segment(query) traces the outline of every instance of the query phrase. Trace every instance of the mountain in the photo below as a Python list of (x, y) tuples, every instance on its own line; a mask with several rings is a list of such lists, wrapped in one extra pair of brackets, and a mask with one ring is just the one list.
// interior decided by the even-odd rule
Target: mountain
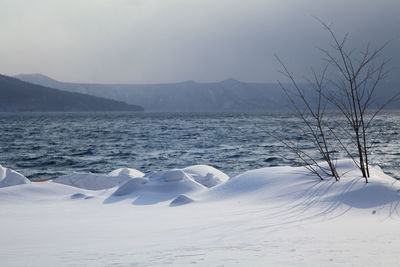
[[(247, 111), (282, 110), (289, 109), (290, 105), (285, 95), (278, 84), (270, 83), (255, 83), (243, 82), (232, 79), (225, 80), (220, 82), (206, 83), (201, 83), (190, 81), (177, 83), (155, 84), (93, 84), (60, 82), (40, 74), (22, 74), (15, 76), (19, 79), (38, 84), (72, 92), (78, 92), (126, 102), (130, 104), (139, 104), (144, 107), (146, 111), (157, 112), (198, 112)], [(378, 91), (377, 100), (384, 100), (398, 92), (399, 84), (382, 84)], [(400, 100), (391, 103), (386, 108), (400, 108)]]
[(25, 82), (17, 79), (2, 75), (0, 75), (0, 111), (12, 112), (19, 111), (143, 111), (143, 107), (131, 105), (118, 101), (103, 98), (80, 93), (75, 93), (58, 90), (31, 83)]
[(189, 81), (177, 83), (155, 84), (95, 84), (73, 83), (60, 82), (40, 74), (22, 74), (14, 77), (22, 80), (71, 92), (78, 92), (107, 98), (134, 104), (140, 103), (146, 111), (159, 112), (210, 112), (233, 111), (256, 111), (282, 109), (282, 101), (280, 101), (284, 96), (280, 88), (277, 84), (269, 84), (247, 83), (241, 82), (234, 79), (229, 79), (221, 82), (209, 83), (198, 83), (193, 81)]

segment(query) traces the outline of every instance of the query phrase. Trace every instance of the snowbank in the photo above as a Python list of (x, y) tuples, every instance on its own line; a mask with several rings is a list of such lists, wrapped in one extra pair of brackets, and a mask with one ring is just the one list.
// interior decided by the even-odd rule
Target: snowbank
[(207, 187), (212, 187), (225, 182), (229, 180), (229, 176), (222, 172), (223, 171), (218, 170), (213, 167), (206, 165), (193, 165), (182, 169), (185, 173), (190, 174), (194, 179), (196, 181)]
[(305, 210), (316, 208), (322, 211), (330, 207), (330, 215), (334, 216), (335, 212), (342, 212), (343, 209), (370, 209), (378, 207), (386, 209), (400, 204), (400, 182), (383, 173), (379, 167), (371, 167), (370, 172), (371, 175), (370, 182), (367, 184), (354, 164), (351, 160), (341, 160), (337, 162), (337, 168), (342, 178), (338, 183), (329, 177), (322, 181), (317, 177), (311, 174), (306, 170), (300, 167), (272, 167), (264, 168), (248, 171), (233, 177), (225, 183), (198, 194), (196, 194), (196, 202), (201, 201), (229, 201), (233, 198), (242, 202), (247, 202), (263, 204), (274, 202), (284, 204), (289, 206), (294, 205)]
[(138, 170), (131, 168), (119, 168), (109, 173), (108, 175), (113, 176), (127, 176), (131, 178), (139, 177), (143, 177), (144, 175), (144, 173)]
[(189, 201), (187, 196), (179, 198), (179, 196), (183, 194), (199, 192), (227, 181), (229, 178), (226, 174), (210, 166), (204, 165), (195, 165), (182, 169), (174, 169), (158, 172), (152, 172), (148, 173), (142, 177), (136, 177), (122, 184), (105, 202), (110, 203), (124, 199), (135, 199), (133, 203), (143, 205), (153, 204), (168, 200), (172, 200), (171, 206), (181, 205), (190, 203), (193, 201)]
[[(398, 233), (400, 217), (400, 183), (382, 172), (379, 168), (371, 168), (371, 183), (366, 183), (350, 160), (337, 161), (338, 170), (341, 175), (340, 183), (330, 179), (321, 181), (302, 168), (284, 167), (263, 168), (242, 173), (212, 187), (205, 186), (208, 173), (213, 173), (214, 178), (222, 176), (205, 167), (177, 169), (149, 173), (142, 177), (134, 177), (121, 171), (115, 175), (75, 174), (63, 178), (66, 183), (80, 188), (54, 182), (35, 183), (0, 188), (0, 255), (3, 266), (46, 266), (83, 265), (131, 265), (150, 266), (173, 265), (185, 266), (194, 264), (214, 266), (224, 265), (239, 266), (398, 266), (400, 239)], [(116, 183), (118, 187), (109, 190), (89, 191), (81, 188), (99, 188), (112, 187)]]
[(6, 168), (0, 165), (0, 188), (5, 187), (23, 184), (27, 184), (32, 182), (31, 181), (21, 174), (15, 171), (8, 168)]
[(61, 176), (53, 180), (52, 182), (59, 183), (79, 188), (91, 190), (97, 190), (108, 189), (116, 186), (126, 181), (131, 179), (129, 175), (124, 175), (114, 176), (102, 174), (84, 173), (74, 173), (67, 175)]
[(173, 169), (159, 172), (152, 172), (147, 174), (143, 177), (138, 178), (134, 178), (121, 185), (105, 202), (108, 203), (121, 200), (123, 198), (135, 199), (134, 204), (144, 205), (153, 204), (172, 199), (184, 193), (196, 192), (207, 188), (194, 180), (191, 176), (180, 169)]
[[(230, 178), (226, 174), (210, 166), (204, 165), (196, 165), (181, 169), (173, 169), (160, 172), (151, 172), (145, 175), (145, 174), (135, 169), (129, 168), (123, 168), (117, 169), (107, 174), (79, 173), (75, 173), (58, 177), (51, 182), (59, 183), (84, 189), (93, 190), (97, 190), (108, 189), (124, 183), (125, 182), (129, 181), (131, 182), (117, 191), (116, 194), (127, 194), (139, 185), (147, 183), (147, 181), (151, 181), (151, 185), (155, 185), (155, 181), (163, 180), (165, 182), (180, 181), (186, 185), (193, 184), (197, 187), (200, 185), (207, 187), (213, 187), (226, 181)], [(150, 188), (149, 186), (145, 186), (146, 190)], [(135, 179), (143, 177), (146, 179)], [(187, 192), (185, 190), (181, 192)], [(180, 192), (180, 190), (175, 191)]]
[(181, 194), (183, 195), (180, 195), (171, 202), (170, 205), (171, 207), (183, 205), (188, 204), (194, 202), (194, 200), (185, 195)]

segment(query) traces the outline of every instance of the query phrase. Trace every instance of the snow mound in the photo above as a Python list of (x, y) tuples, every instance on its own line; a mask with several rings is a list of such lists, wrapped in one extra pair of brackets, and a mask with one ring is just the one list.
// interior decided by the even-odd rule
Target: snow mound
[(229, 180), (229, 176), (213, 167), (206, 165), (195, 165), (184, 168), (183, 171), (188, 174), (189, 174), (193, 177), (195, 181), (207, 187), (213, 187), (219, 184), (224, 183)]
[[(252, 198), (263, 199), (267, 197), (273, 198), (274, 195), (279, 195), (281, 192), (290, 188), (292, 184), (298, 185), (302, 181), (299, 177), (299, 174), (291, 167), (268, 167), (259, 169), (248, 171), (231, 178), (225, 183), (212, 188), (206, 192), (203, 193), (203, 197), (208, 200), (221, 200), (233, 198)], [(314, 179), (315, 183), (319, 181)]]
[[(0, 203), (3, 201), (18, 203), (19, 202), (28, 203), (27, 207), (34, 202), (45, 203), (45, 202), (52, 203), (59, 201), (70, 200), (72, 195), (81, 193), (87, 195), (88, 192), (82, 189), (65, 185), (64, 184), (48, 182), (31, 182), (33, 183), (18, 185), (20, 186), (13, 186), (2, 188), (0, 188)], [(78, 194), (74, 197), (77, 198)]]
[(183, 195), (180, 195), (171, 202), (170, 205), (172, 207), (188, 204), (194, 202), (194, 200), (188, 197), (187, 196), (182, 194)]
[(127, 176), (131, 178), (139, 177), (143, 177), (144, 175), (144, 173), (138, 170), (131, 168), (119, 168), (109, 173), (108, 175), (113, 176)]
[(149, 179), (147, 178), (137, 177), (139, 178), (133, 178), (122, 185), (113, 193), (113, 195), (118, 196), (122, 196), (130, 194), (143, 188), (142, 185), (143, 185), (148, 183)]
[(158, 172), (152, 172), (144, 176), (146, 177), (150, 180), (155, 181), (160, 181), (169, 182), (180, 181), (195, 180), (191, 176), (180, 169), (171, 169), (166, 171)]
[(351, 160), (339, 160), (337, 163), (337, 169), (342, 178), (337, 182), (332, 178), (326, 178), (322, 181), (302, 167), (272, 167), (264, 168), (248, 171), (233, 177), (225, 183), (200, 193), (195, 196), (198, 201), (222, 201), (232, 199), (236, 199), (242, 202), (277, 203), (282, 206), (286, 205), (291, 206), (296, 205), (301, 210), (300, 206), (304, 210), (316, 208), (323, 213), (329, 210), (332, 215), (335, 210), (339, 212), (348, 209), (366, 209), (380, 207), (382, 208), (400, 205), (400, 182), (382, 172), (379, 167), (375, 168), (371, 166), (370, 171), (371, 176), (368, 183), (366, 183), (360, 172)]
[(168, 170), (159, 172), (152, 172), (147, 174), (143, 177), (130, 179), (130, 180), (123, 184), (114, 192), (113, 196), (122, 196), (130, 194), (139, 192), (140, 191), (144, 191), (162, 194), (166, 194), (171, 193), (176, 196), (180, 194), (180, 193), (194, 191), (205, 188), (204, 186), (197, 182), (189, 175), (179, 169), (172, 169)]
[(184, 193), (195, 192), (205, 189), (206, 187), (194, 180), (190, 175), (179, 169), (173, 169), (159, 172), (151, 172), (140, 178), (134, 178), (124, 183), (104, 202), (106, 203), (110, 203), (121, 200), (125, 198), (135, 198), (134, 204), (143, 205), (155, 204), (164, 201), (171, 200)]
[(91, 190), (97, 190), (108, 189), (116, 186), (131, 179), (129, 176), (122, 175), (118, 176), (112, 176), (103, 174), (83, 173), (73, 173), (73, 174), (61, 176), (53, 180), (52, 182), (59, 183), (79, 188)]
[(8, 168), (6, 168), (0, 165), (0, 188), (5, 187), (23, 184), (27, 184), (32, 182), (31, 181), (21, 174), (15, 171)]

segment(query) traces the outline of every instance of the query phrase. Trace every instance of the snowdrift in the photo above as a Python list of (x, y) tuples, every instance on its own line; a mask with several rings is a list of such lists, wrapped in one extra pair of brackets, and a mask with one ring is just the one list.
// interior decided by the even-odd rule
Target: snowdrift
[(104, 203), (110, 203), (127, 198), (135, 198), (134, 204), (147, 205), (169, 200), (184, 193), (194, 192), (205, 189), (205, 186), (195, 181), (191, 176), (180, 169), (172, 169), (167, 171), (157, 172), (153, 172), (145, 175), (144, 177), (132, 179), (121, 185)]
[[(229, 178), (226, 174), (210, 166), (204, 165), (195, 165), (182, 169), (173, 169), (157, 173), (158, 172), (151, 172), (145, 175), (145, 174), (135, 169), (129, 168), (123, 168), (117, 169), (107, 174), (79, 173), (75, 173), (62, 176), (51, 181), (55, 183), (59, 183), (79, 188), (91, 190), (97, 190), (108, 189), (122, 184), (125, 182), (130, 182), (126, 185), (125, 185), (114, 194), (119, 195), (126, 195), (135, 191), (136, 185), (145, 184), (150, 181), (152, 185), (156, 185), (153, 182), (162, 180), (165, 182), (181, 181), (187, 184), (193, 183), (192, 187), (212, 187), (227, 181)], [(161, 190), (158, 183), (154, 190)], [(187, 192), (187, 190), (177, 190), (177, 192)], [(146, 189), (147, 190), (151, 189), (147, 184)], [(142, 177), (146, 177), (143, 179), (137, 179)], [(168, 191), (166, 188), (163, 192)]]
[[(191, 166), (187, 168), (153, 172), (143, 175), (133, 170), (119, 169), (109, 175), (73, 174), (58, 178), (58, 182), (29, 183), (0, 188), (0, 255), (3, 266), (10, 266), (117, 265), (159, 266), (168, 264), (186, 266), (193, 264), (216, 266), (222, 265), (239, 266), (398, 266), (400, 238), (397, 234), (400, 220), (400, 185), (398, 181), (386, 175), (377, 167), (371, 169), (370, 183), (366, 183), (350, 160), (340, 160), (337, 164), (342, 179), (338, 182), (328, 179), (321, 181), (300, 167), (276, 167), (251, 170), (230, 178), (206, 166)], [(1, 177), (11, 177), (7, 171), (2, 167)]]
[(171, 207), (183, 205), (188, 204), (194, 202), (194, 200), (183, 194), (181, 195), (180, 195), (171, 202), (170, 205)]
[(195, 181), (209, 188), (225, 182), (229, 180), (229, 176), (213, 167), (205, 165), (193, 165), (182, 169), (184, 172), (192, 176)]
[(108, 175), (113, 176), (126, 176), (132, 178), (139, 177), (143, 177), (144, 175), (144, 173), (138, 170), (131, 168), (120, 168), (108, 173)]
[(135, 169), (129, 168), (121, 168), (111, 172), (108, 174), (79, 173), (75, 173), (67, 175), (61, 176), (51, 181), (57, 183), (68, 185), (74, 187), (90, 190), (97, 190), (108, 189), (114, 187), (131, 179), (137, 177), (141, 177), (145, 174)]
[[(111, 203), (125, 199), (135, 199), (133, 204), (146, 205), (153, 204), (168, 200), (173, 200), (171, 206), (174, 206), (186, 204), (193, 202), (190, 198), (182, 195), (185, 194), (199, 192), (227, 181), (229, 178), (226, 174), (210, 166), (204, 165), (195, 165), (182, 169), (174, 169), (158, 172), (151, 172), (141, 177), (134, 178), (121, 185), (109, 198), (105, 200), (105, 203)], [(179, 198), (174, 200), (177, 196)]]
[(97, 190), (108, 189), (116, 186), (132, 178), (126, 175), (122, 175), (114, 176), (101, 174), (85, 173), (75, 173), (73, 174), (65, 175), (57, 178), (52, 181), (54, 183), (59, 183), (79, 188), (91, 190)]
[(312, 175), (306, 170), (300, 167), (271, 167), (248, 171), (232, 178), (225, 183), (201, 193), (193, 195), (197, 200), (210, 201), (221, 201), (233, 199), (240, 199), (241, 202), (255, 202), (263, 204), (273, 202), (291, 206), (296, 205), (305, 209), (310, 209), (316, 207), (322, 210), (328, 209), (332, 212), (350, 208), (367, 209), (388, 205), (392, 208), (400, 203), (400, 182), (383, 173), (379, 167), (371, 167), (371, 181), (367, 184), (354, 164), (351, 160), (339, 160), (337, 166), (341, 179), (338, 183), (333, 179), (326, 178), (323, 182), (317, 177)]
[[(396, 203), (400, 200), (400, 182), (384, 174), (379, 167), (371, 168), (371, 178), (370, 183), (366, 184), (351, 160), (342, 160), (337, 162), (337, 167), (342, 177), (339, 183), (329, 179), (321, 181), (301, 167), (269, 167), (248, 171), (231, 178), (222, 172), (210, 166), (202, 165), (196, 165), (181, 169), (172, 169), (159, 172), (152, 172), (145, 174), (135, 169), (125, 168), (118, 169), (107, 174), (75, 173), (57, 178), (50, 182), (38, 183), (32, 183), (32, 191), (39, 192), (41, 187), (51, 191), (52, 186), (47, 184), (61, 184), (72, 187), (67, 193), (82, 193), (86, 196), (76, 195), (70, 199), (83, 199), (97, 193), (85, 193), (81, 190), (98, 191), (105, 198), (103, 203), (112, 203), (127, 199), (132, 199), (134, 204), (153, 204), (166, 201), (173, 206), (179, 206), (194, 203), (224, 201), (239, 199), (243, 203), (296, 203), (300, 206), (308, 208), (317, 206), (323, 209), (335, 202), (336, 207), (352, 207), (360, 209), (366, 209)], [(0, 187), (31, 183), (26, 177), (12, 170), (0, 166)], [(105, 194), (101, 191), (116, 188)]]
[(31, 181), (21, 174), (15, 171), (8, 168), (6, 168), (0, 165), (0, 188), (5, 187), (23, 184), (26, 184), (31, 183), (29, 182)]

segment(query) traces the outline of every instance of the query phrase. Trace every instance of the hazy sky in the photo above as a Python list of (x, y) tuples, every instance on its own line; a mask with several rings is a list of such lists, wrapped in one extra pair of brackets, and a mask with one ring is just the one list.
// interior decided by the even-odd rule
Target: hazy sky
[(298, 76), (306, 74), (312, 66), (318, 66), (321, 56), (316, 47), (326, 47), (330, 45), (329, 35), (312, 16), (316, 16), (327, 22), (332, 22), (339, 37), (349, 31), (349, 47), (362, 49), (369, 41), (376, 46), (392, 39), (385, 56), (392, 58), (392, 80), (400, 81), (400, 0), (392, 0), (233, 0), (44, 0), (0, 0), (0, 73), (11, 75), (22, 73), (41, 73), (62, 81), (109, 83), (144, 83), (173, 82), (189, 80), (202, 81), (217, 81), (232, 77), (244, 81), (276, 81), (280, 76), (277, 72), (279, 66), (273, 55), (277, 53)]

